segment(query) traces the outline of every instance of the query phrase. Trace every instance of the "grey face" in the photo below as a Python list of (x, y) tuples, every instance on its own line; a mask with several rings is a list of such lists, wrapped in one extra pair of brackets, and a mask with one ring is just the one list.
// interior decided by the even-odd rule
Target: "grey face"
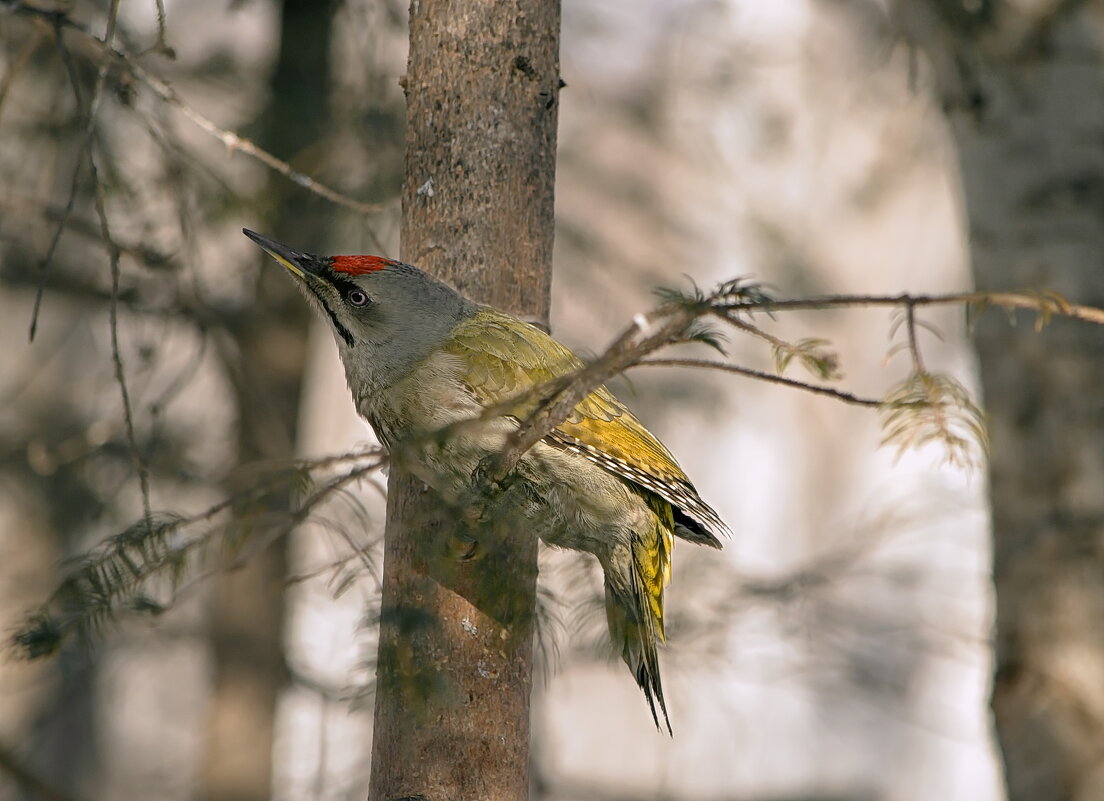
[(329, 321), (350, 378), (361, 378), (376, 386), (385, 385), (437, 348), (456, 324), (475, 308), (451, 288), (410, 265), (377, 256), (345, 256), (323, 257), (299, 251), (244, 228), (244, 234), (259, 245), (291, 273), (309, 298)]
[(340, 274), (332, 268), (334, 259), (297, 251), (279, 242), (244, 228), (243, 233), (259, 245), (296, 277), (298, 284), (309, 298), (330, 321), (336, 338), (345, 346), (351, 348), (355, 347), (357, 340), (353, 333), (354, 328), (371, 327), (373, 307), (377, 305), (355, 278), (347, 274)]

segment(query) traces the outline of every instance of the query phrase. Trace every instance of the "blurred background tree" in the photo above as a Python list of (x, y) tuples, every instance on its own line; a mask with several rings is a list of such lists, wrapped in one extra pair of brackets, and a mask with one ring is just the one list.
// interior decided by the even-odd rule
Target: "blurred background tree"
[[(1104, 331), (1059, 320), (1040, 333), (994, 317), (979, 321), (976, 339), (983, 393), (993, 429), (990, 483), (996, 599), (995, 673), (991, 703), (1010, 799), (1104, 799), (1104, 513)], [(1100, 2), (958, 3), (933, 1), (895, 4), (901, 32), (930, 58), (932, 87), (946, 108), (959, 156), (964, 207), (970, 226), (970, 258), (977, 287), (985, 289), (1044, 288), (1098, 307), (1104, 300), (1104, 214), (1104, 157), (1100, 145), (1104, 124), (1104, 8)]]
[[(871, 412), (732, 377), (661, 368), (635, 371), (616, 388), (664, 440), (737, 533), (719, 561), (679, 548), (669, 597), (672, 646), (663, 653), (677, 738), (656, 737), (635, 689), (604, 651), (594, 571), (569, 555), (541, 552), (545, 683), (534, 691), (533, 797), (543, 799), (997, 799), (1005, 794), (988, 727), (992, 577), (998, 611), (994, 712), (1010, 798), (1099, 798), (1101, 634), (1099, 330), (1059, 320), (1040, 335), (991, 311), (978, 323), (979, 378), (959, 311), (923, 313), (946, 337), (922, 342), (929, 366), (982, 386), (992, 419), (993, 565), (983, 481), (941, 461), (937, 446), (894, 460)], [(103, 37), (108, 3), (0, 4), (0, 326), (7, 343), (0, 379), (0, 617), (9, 631), (60, 581), (62, 562), (144, 516), (137, 465), (148, 475), (152, 509), (201, 510), (288, 460), (344, 452), (369, 436), (352, 411), (328, 333), (307, 320), (301, 302), (237, 232), (243, 223), (327, 252), (397, 252), (397, 196), (401, 181), (406, 10), (401, 3), (363, 0), (326, 4), (196, 1), (121, 5), (113, 36), (129, 62), (106, 61), (90, 34)], [(1047, 289), (1100, 306), (1101, 11), (1099, 2), (605, 0), (564, 4), (554, 332), (582, 352), (595, 352), (663, 286), (755, 274), (784, 295), (950, 290), (978, 286)], [(219, 555), (244, 569), (195, 583), (163, 614), (121, 619), (89, 648), (74, 642), (50, 662), (0, 664), (0, 798), (347, 798), (366, 794), (378, 535), (383, 515), (377, 485), (368, 479), (282, 541), (292, 491), (266, 494), (244, 511), (259, 535)], [(780, 318), (781, 335), (829, 337), (840, 352), (848, 389), (877, 397), (908, 371), (900, 356), (884, 365), (891, 319), (878, 311), (830, 312)], [(769, 354), (756, 343), (731, 342), (737, 360), (770, 370)], [(134, 437), (123, 420), (113, 338), (127, 379)], [(293, 168), (342, 195), (334, 203), (287, 176)], [(250, 154), (257, 145), (289, 164), (280, 174)], [(34, 343), (25, 342), (39, 286), (44, 288)], [(105, 244), (96, 186), (112, 242)], [(247, 544), (274, 540), (261, 557)]]

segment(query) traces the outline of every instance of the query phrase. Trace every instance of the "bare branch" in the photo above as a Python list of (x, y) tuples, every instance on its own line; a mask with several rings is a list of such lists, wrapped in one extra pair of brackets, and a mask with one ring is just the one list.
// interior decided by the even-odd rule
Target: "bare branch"
[(856, 306), (898, 306), (909, 303), (914, 306), (959, 305), (994, 306), (1009, 309), (1032, 310), (1048, 316), (1058, 315), (1104, 325), (1104, 309), (1096, 307), (1070, 303), (1053, 293), (1030, 292), (979, 291), (933, 295), (914, 295), (906, 293), (892, 296), (880, 295), (839, 295), (787, 300), (767, 300), (734, 304), (728, 307), (743, 310), (783, 311), (804, 310), (824, 310)]
[[(11, 215), (18, 214), (36, 222), (59, 222), (66, 216), (63, 208), (54, 207), (47, 201), (40, 201), (30, 197), (9, 193), (6, 197), (0, 198), (0, 212)], [(150, 270), (179, 270), (179, 263), (173, 256), (140, 242), (125, 243), (115, 236), (114, 245), (119, 248), (121, 254), (133, 260), (138, 264)], [(111, 245), (103, 242), (98, 223), (78, 217), (69, 216), (66, 222), (66, 230), (106, 249)], [(57, 287), (49, 283), (50, 278), (44, 278), (49, 290)]]
[[(96, 127), (96, 120), (106, 81), (109, 65), (105, 61), (100, 67), (92, 96), (89, 103), (87, 125), (74, 173), (69, 199), (48, 253), (47, 260), (41, 268), (44, 277), (46, 267), (53, 255), (73, 205), (81, 161), (87, 154), (93, 183), (94, 203), (99, 222), (102, 239), (107, 246), (111, 270), (111, 300), (109, 306), (112, 358), (116, 382), (119, 386), (123, 407), (126, 436), (139, 479), (144, 515), (148, 529), (151, 523), (149, 476), (137, 442), (133, 420), (133, 411), (118, 338), (118, 302), (120, 271), (120, 249), (112, 239), (93, 141)], [(58, 27), (57, 43), (70, 77), (79, 108), (81, 100), (78, 79), (70, 55), (64, 44)], [(112, 0), (107, 19), (104, 41), (110, 48), (115, 32), (120, 0)], [(29, 336), (34, 337), (40, 303), (45, 284), (40, 280)]]
[(631, 326), (619, 336), (600, 358), (569, 378), (564, 386), (539, 405), (532, 415), (508, 437), (505, 447), (497, 456), (493, 465), (487, 472), (487, 478), (494, 482), (500, 481), (513, 470), (520, 458), (534, 445), (565, 420), (582, 400), (599, 386), (659, 347), (679, 340), (694, 320), (706, 313), (708, 306), (696, 307), (700, 304), (668, 303), (648, 314), (638, 315)]
[[(87, 127), (74, 164), (66, 203), (62, 210), (46, 253), (38, 266), (39, 284), (34, 301), (28, 335), (31, 342), (35, 339), (39, 315), (44, 294), (45, 282), (62, 236), (75, 204), (84, 154), (89, 147), (94, 133), (94, 124), (93, 109), (90, 107), (90, 115)], [(69, 77), (74, 93), (78, 111), (83, 105), (78, 76), (70, 54), (64, 44), (61, 24), (58, 18), (53, 18), (55, 41), (60, 57)]]
[[(257, 160), (299, 186), (332, 202), (364, 215), (376, 214), (383, 210), (383, 205), (360, 201), (334, 189), (297, 170), (250, 140), (219, 126), (202, 113), (184, 101), (172, 86), (146, 69), (107, 38), (102, 39), (64, 13), (44, 10), (16, 0), (10, 4), (14, 11), (45, 20), (57, 28), (59, 40), (61, 28), (73, 31), (98, 48), (103, 59), (102, 68), (107, 70), (113, 62), (125, 72), (147, 86), (157, 97), (180, 112), (199, 128), (221, 142), (230, 152), (239, 151)], [(375, 232), (367, 229), (375, 247), (382, 253), (385, 249)]]
[[(768, 341), (773, 347), (798, 348), (735, 316), (757, 310), (821, 309), (852, 306), (904, 306), (907, 312), (915, 306), (989, 303), (1006, 307), (1034, 309), (1044, 315), (1065, 315), (1088, 321), (1104, 323), (1104, 310), (1073, 304), (1043, 294), (974, 292), (943, 295), (846, 295), (780, 302), (766, 297), (758, 286), (737, 279), (724, 283), (708, 296), (696, 291), (692, 296), (665, 289), (660, 296), (670, 299), (650, 313), (640, 315), (600, 357), (581, 370), (529, 390), (470, 419), (454, 423), (412, 444), (419, 445), (429, 439), (451, 437), (463, 429), (509, 413), (521, 399), (542, 398), (534, 413), (512, 433), (502, 451), (480, 468), (482, 484), (498, 484), (515, 466), (523, 455), (569, 415), (583, 398), (614, 375), (638, 363), (655, 363), (642, 358), (662, 346), (685, 340), (687, 330), (698, 318), (712, 313), (741, 330)], [(927, 392), (919, 394), (913, 389), (894, 388), (885, 402), (864, 398), (852, 394), (729, 365), (707, 362), (700, 366), (746, 375), (831, 397), (850, 404), (889, 410), (887, 439), (905, 448), (945, 436), (954, 463), (968, 463), (969, 441), (958, 433), (965, 430), (986, 450), (983, 415), (960, 384), (947, 376), (934, 376), (922, 371), (923, 363), (915, 347), (914, 362), (920, 369), (915, 375), (928, 376)], [(910, 418), (924, 431), (905, 437)], [(914, 343), (916, 321), (910, 317), (910, 343)]]
[(175, 59), (175, 50), (167, 43), (167, 21), (164, 0), (156, 0), (157, 18), (157, 39), (154, 45), (150, 49), (163, 54), (167, 57)]
[(905, 310), (909, 350), (911, 354), (916, 372), (923, 374), (927, 372), (924, 366), (918, 343), (916, 331), (915, 305), (910, 302), (905, 304)]
[(641, 360), (630, 366), (663, 366), (704, 368), (741, 375), (833, 398), (848, 404), (874, 408), (882, 406), (883, 402), (877, 399), (865, 398), (843, 391), (828, 387), (816, 385), (745, 367), (715, 361), (698, 359), (673, 359), (659, 358)]
[(12, 60), (8, 70), (0, 82), (0, 112), (2, 112), (3, 106), (9, 92), (16, 79), (29, 62), (31, 58), (42, 44), (46, 38), (37, 32), (25, 44)]

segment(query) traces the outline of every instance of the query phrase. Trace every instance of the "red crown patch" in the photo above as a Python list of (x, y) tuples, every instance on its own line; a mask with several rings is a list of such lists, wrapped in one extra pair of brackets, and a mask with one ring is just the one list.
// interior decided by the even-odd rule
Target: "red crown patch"
[(394, 263), (391, 259), (369, 255), (346, 255), (342, 256), (334, 256), (330, 266), (334, 271), (354, 276), (376, 271), (386, 268)]

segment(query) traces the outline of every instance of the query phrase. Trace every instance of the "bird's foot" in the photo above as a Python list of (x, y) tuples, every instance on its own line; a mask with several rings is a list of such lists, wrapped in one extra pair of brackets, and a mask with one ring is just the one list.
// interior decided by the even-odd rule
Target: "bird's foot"
[(480, 558), (484, 552), (478, 540), (464, 532), (457, 532), (448, 538), (446, 545), (446, 552), (449, 558), (459, 561), (470, 561)]
[(492, 453), (482, 458), (472, 472), (472, 485), (479, 493), (488, 497), (494, 497), (507, 490), (513, 482), (515, 476), (513, 472), (498, 480), (494, 475), (498, 470), (498, 453)]

